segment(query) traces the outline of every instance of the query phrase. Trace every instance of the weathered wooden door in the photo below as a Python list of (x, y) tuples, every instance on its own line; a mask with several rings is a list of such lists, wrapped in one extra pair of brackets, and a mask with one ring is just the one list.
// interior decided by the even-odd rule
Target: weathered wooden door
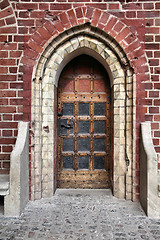
[(57, 187), (62, 188), (110, 188), (110, 147), (110, 85), (108, 76), (102, 66), (94, 59), (86, 55), (81, 55), (70, 62), (63, 71), (60, 77), (58, 89), (58, 138)]

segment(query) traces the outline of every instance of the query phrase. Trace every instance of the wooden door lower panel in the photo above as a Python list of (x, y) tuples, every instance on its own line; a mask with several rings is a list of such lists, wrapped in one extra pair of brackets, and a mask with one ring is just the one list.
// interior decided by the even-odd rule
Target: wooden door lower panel
[(103, 189), (110, 188), (110, 174), (105, 169), (103, 170), (94, 170), (90, 171), (86, 170), (80, 170), (76, 171), (72, 170), (66, 170), (58, 171), (58, 178), (57, 187), (60, 188), (71, 188), (78, 189), (76, 188), (93, 189)]

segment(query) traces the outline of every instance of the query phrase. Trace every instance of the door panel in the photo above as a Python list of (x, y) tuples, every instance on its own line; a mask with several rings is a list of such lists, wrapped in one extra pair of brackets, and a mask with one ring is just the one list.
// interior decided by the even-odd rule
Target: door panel
[(110, 188), (110, 148), (110, 85), (108, 76), (102, 66), (97, 61), (90, 57), (85, 55), (82, 55), (71, 61), (64, 69), (60, 77), (58, 89), (58, 153), (57, 164), (58, 168), (57, 179), (57, 187), (64, 188)]

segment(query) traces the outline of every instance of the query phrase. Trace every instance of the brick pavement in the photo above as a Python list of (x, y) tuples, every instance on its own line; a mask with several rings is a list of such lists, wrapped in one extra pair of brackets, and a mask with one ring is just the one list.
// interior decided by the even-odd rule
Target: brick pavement
[(109, 240), (113, 239), (118, 240), (125, 239), (129, 240), (148, 239), (150, 240), (155, 239), (160, 239), (160, 219), (153, 219), (146, 217), (139, 203), (116, 199), (109, 190), (62, 190), (58, 189), (53, 197), (32, 202), (28, 204), (20, 218), (7, 218), (0, 214), (0, 240), (9, 240), (13, 239), (18, 240), (22, 239), (24, 240), (28, 239), (69, 240), (91, 240), (89, 239), (98, 240)]

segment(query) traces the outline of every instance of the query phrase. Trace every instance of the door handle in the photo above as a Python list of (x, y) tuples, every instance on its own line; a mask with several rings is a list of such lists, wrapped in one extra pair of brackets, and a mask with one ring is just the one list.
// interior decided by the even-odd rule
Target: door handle
[(72, 128), (74, 127), (70, 124), (64, 125), (66, 124), (61, 124), (61, 127), (67, 128), (67, 129)]

